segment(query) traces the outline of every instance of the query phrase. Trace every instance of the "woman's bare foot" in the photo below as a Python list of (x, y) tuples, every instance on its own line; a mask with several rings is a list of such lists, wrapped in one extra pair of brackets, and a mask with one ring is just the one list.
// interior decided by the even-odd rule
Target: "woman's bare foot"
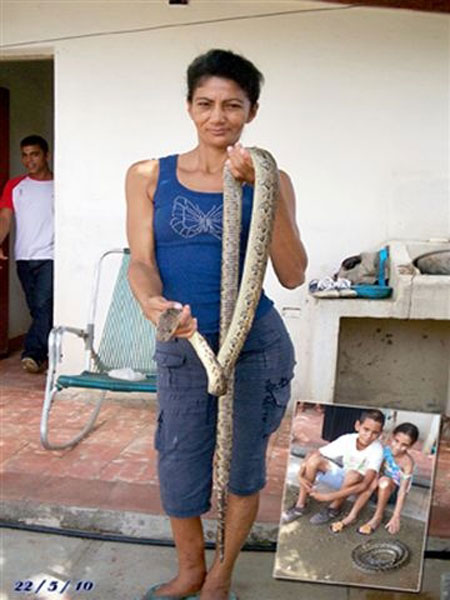
[(209, 575), (206, 579), (204, 584), (201, 590), (200, 600), (228, 600), (231, 586), (231, 581), (225, 581), (220, 578), (216, 578)]
[(229, 600), (229, 587), (222, 587), (218, 588), (208, 589), (202, 588), (199, 598), (201, 600)]
[(173, 596), (182, 598), (189, 595), (192, 595), (200, 591), (205, 580), (206, 572), (202, 569), (188, 571), (190, 572), (184, 576), (179, 575), (170, 581), (161, 585), (155, 592), (154, 595), (157, 598), (161, 596)]

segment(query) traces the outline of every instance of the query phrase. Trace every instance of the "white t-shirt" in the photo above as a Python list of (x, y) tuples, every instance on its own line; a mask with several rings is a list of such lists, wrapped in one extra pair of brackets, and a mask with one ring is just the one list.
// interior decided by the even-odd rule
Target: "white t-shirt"
[(9, 180), (4, 189), (0, 204), (0, 208), (6, 207), (14, 212), (16, 224), (16, 234), (14, 254), (16, 260), (34, 260), (53, 259), (54, 253), (54, 180), (37, 180), (26, 175)]
[(319, 452), (324, 456), (331, 459), (342, 459), (344, 471), (355, 470), (364, 476), (368, 469), (372, 469), (378, 472), (380, 468), (383, 458), (383, 448), (381, 443), (377, 440), (373, 441), (370, 445), (359, 451), (356, 444), (358, 433), (351, 433), (342, 435), (332, 442), (319, 449)]

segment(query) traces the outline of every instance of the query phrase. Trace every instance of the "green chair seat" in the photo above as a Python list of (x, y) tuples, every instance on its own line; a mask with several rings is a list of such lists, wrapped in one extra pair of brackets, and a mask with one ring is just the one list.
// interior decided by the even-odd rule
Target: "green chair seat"
[(131, 381), (114, 378), (105, 373), (99, 373), (84, 371), (78, 375), (62, 375), (58, 377), (56, 385), (58, 389), (68, 388), (71, 387), (97, 389), (119, 392), (156, 392), (156, 375), (147, 375), (146, 380), (136, 381)]
[[(129, 286), (127, 275), (130, 262), (130, 249), (117, 249), (105, 252), (98, 261), (95, 273), (89, 320), (85, 329), (62, 326), (53, 328), (49, 336), (49, 364), (40, 431), (41, 441), (45, 449), (61, 449), (73, 447), (94, 430), (94, 426), (107, 392), (140, 393), (156, 393), (156, 364), (153, 358), (155, 352), (156, 338), (154, 325), (145, 317)], [(96, 395), (95, 405), (81, 430), (69, 440), (61, 443), (49, 441), (48, 424), (52, 404), (62, 389), (73, 388), (88, 390), (100, 390), (104, 393)], [(57, 364), (63, 361), (62, 340), (66, 333), (75, 335), (84, 341), (84, 363), (86, 370), (76, 375), (56, 374)], [(128, 369), (147, 375), (143, 381), (130, 381), (109, 376), (108, 372), (117, 369)], [(115, 255), (115, 261), (109, 263), (109, 275), (110, 283), (103, 284), (102, 269), (103, 259)], [(117, 274), (113, 290), (109, 288), (115, 269)], [(98, 305), (102, 306), (101, 317), (96, 318)], [(117, 262), (120, 257), (121, 262), (117, 272)], [(102, 324), (102, 318), (106, 310), (105, 320)], [(108, 289), (111, 293), (108, 304)], [(93, 348), (98, 339), (98, 348)]]

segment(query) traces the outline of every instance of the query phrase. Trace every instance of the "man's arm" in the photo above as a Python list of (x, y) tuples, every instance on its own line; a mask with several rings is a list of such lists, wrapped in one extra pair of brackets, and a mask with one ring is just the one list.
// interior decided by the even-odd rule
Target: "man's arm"
[(3, 207), (5, 208), (0, 208), (0, 260), (7, 260), (8, 257), (4, 255), (1, 245), (9, 233), (11, 228), (13, 211), (11, 209)]

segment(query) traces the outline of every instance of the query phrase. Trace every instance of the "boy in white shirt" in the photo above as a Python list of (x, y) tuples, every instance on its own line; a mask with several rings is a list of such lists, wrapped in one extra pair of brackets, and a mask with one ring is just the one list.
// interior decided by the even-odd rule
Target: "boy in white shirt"
[[(352, 495), (358, 495), (367, 490), (374, 480), (380, 468), (383, 458), (383, 448), (378, 439), (382, 432), (385, 420), (384, 414), (379, 410), (364, 410), (355, 424), (355, 433), (345, 434), (319, 449), (307, 455), (300, 468), (299, 473), (300, 491), (296, 505), (287, 510), (282, 516), (282, 524), (289, 523), (302, 516), (306, 512), (307, 500), (309, 496), (320, 502), (327, 502), (331, 503), (310, 518), (310, 522), (314, 524), (324, 524), (337, 517), (346, 498)], [(316, 481), (325, 483), (337, 491), (325, 492), (318, 492), (315, 488)]]

